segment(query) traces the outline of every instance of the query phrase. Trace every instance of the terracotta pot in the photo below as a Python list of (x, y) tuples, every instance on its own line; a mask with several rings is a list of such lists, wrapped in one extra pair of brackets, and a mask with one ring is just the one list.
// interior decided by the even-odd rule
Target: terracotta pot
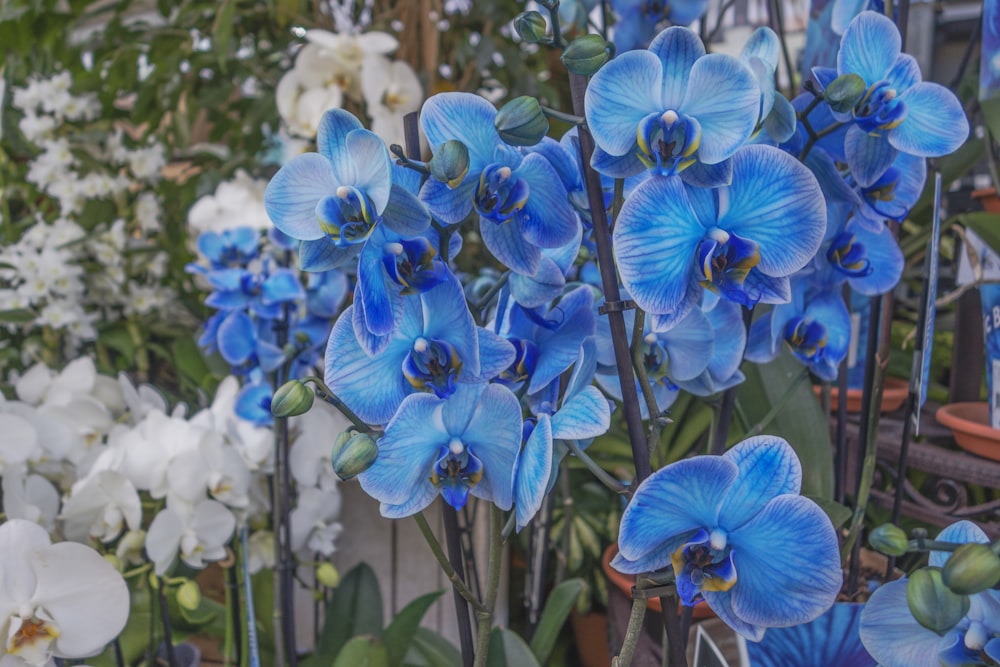
[(610, 667), (611, 663), (608, 635), (608, 617), (606, 613), (594, 612), (583, 615), (579, 614), (574, 610), (571, 615), (571, 622), (581, 667)]
[[(635, 583), (635, 576), (623, 574), (611, 567), (611, 561), (618, 552), (618, 544), (613, 544), (605, 550), (602, 559), (602, 568), (605, 574), (612, 583), (630, 599), (632, 588)], [(715, 617), (715, 614), (707, 604), (702, 603), (693, 608), (692, 620), (701, 620)], [(647, 610), (659, 613), (663, 612), (659, 598), (651, 598), (648, 603)]]
[[(885, 382), (881, 403), (881, 413), (892, 412), (899, 409), (905, 401), (909, 390), (909, 385), (907, 381), (899, 378), (888, 377)], [(852, 413), (861, 413), (863, 389), (849, 389), (847, 393), (847, 412)], [(837, 386), (833, 386), (831, 392), (831, 409), (837, 411), (839, 403), (839, 392)], [(814, 385), (813, 389), (817, 399), (821, 397), (822, 389), (821, 385)]]
[(972, 197), (980, 201), (983, 207), (984, 211), (992, 213), (1000, 213), (1000, 198), (995, 187), (984, 188), (972, 191)]
[(985, 458), (1000, 461), (1000, 430), (994, 429), (990, 426), (989, 404), (985, 402), (951, 403), (940, 408), (935, 415), (938, 422), (951, 429), (959, 447)]

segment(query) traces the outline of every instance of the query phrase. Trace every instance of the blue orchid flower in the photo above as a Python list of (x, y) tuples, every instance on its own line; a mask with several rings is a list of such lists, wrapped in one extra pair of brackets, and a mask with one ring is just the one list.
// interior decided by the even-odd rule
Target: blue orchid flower
[(751, 326), (745, 359), (758, 363), (766, 363), (774, 359), (782, 347), (786, 348), (815, 374), (823, 380), (832, 381), (836, 379), (839, 365), (847, 353), (850, 341), (850, 315), (838, 290), (817, 288), (804, 276), (793, 281), (792, 300), (787, 304), (782, 304), (755, 320)]
[(865, 605), (857, 603), (838, 603), (812, 622), (793, 626), (769, 629), (760, 642), (749, 642), (746, 646), (750, 663), (755, 667), (787, 667), (791, 664), (801, 667), (876, 667), (876, 662), (866, 651), (859, 637), (860, 616)]
[(861, 205), (854, 207), (860, 224), (866, 224), (871, 230), (883, 227), (886, 220), (902, 221), (923, 192), (927, 171), (925, 158), (900, 152), (885, 173), (869, 186), (855, 186)]
[(636, 574), (672, 567), (682, 604), (692, 606), (703, 599), (730, 628), (750, 640), (759, 641), (768, 627), (783, 627), (811, 621), (831, 607), (842, 585), (838, 541), (833, 525), (819, 506), (799, 494), (802, 475), (801, 465), (788, 442), (770, 435), (746, 439), (721, 456), (700, 456), (676, 462), (654, 473), (640, 484), (622, 517), (618, 553), (611, 565), (622, 573)]
[(728, 181), (728, 171), (721, 164), (746, 142), (756, 127), (761, 104), (761, 94), (752, 72), (735, 58), (720, 54), (706, 54), (700, 39), (687, 28), (673, 27), (663, 31), (654, 39), (648, 50), (622, 53), (602, 67), (592, 78), (586, 91), (585, 108), (587, 122), (598, 148), (592, 162), (597, 171), (613, 177), (627, 177), (648, 168), (658, 175), (676, 175), (697, 164), (707, 173), (698, 175), (698, 183), (715, 185)]
[(560, 248), (573, 240), (579, 223), (557, 171), (544, 155), (536, 151), (522, 151), (503, 142), (496, 131), (494, 123), (497, 111), (490, 102), (474, 94), (458, 92), (436, 94), (425, 102), (421, 115), (421, 126), (431, 146), (436, 150), (447, 141), (458, 140), (467, 147), (469, 158), (468, 170), (461, 182), (454, 185), (431, 178), (421, 187), (420, 198), (437, 218), (447, 224), (460, 223), (475, 209), (481, 219), (480, 232), (487, 247), (501, 263), (517, 273), (535, 275), (540, 261), (540, 248)]
[(234, 266), (245, 266), (258, 255), (260, 243), (260, 232), (250, 227), (239, 227), (218, 232), (205, 231), (199, 236), (197, 242), (198, 251), (209, 261), (212, 269), (228, 268)]
[(267, 426), (273, 424), (273, 417), (271, 413), (271, 402), (273, 395), (273, 388), (261, 372), (257, 370), (250, 375), (249, 382), (242, 387), (237, 395), (233, 410), (237, 416), (257, 426)]
[(446, 503), (457, 509), (463, 508), (470, 494), (508, 510), (512, 507), (514, 472), (521, 445), (522, 425), (520, 404), (513, 393), (501, 384), (462, 384), (447, 398), (421, 393), (407, 396), (387, 426), (384, 434), (378, 441), (378, 457), (373, 466), (358, 476), (362, 489), (381, 503), (381, 514), (389, 519), (409, 516), (425, 508), (440, 494)]
[(847, 282), (855, 292), (868, 296), (880, 295), (894, 288), (899, 281), (905, 262), (903, 254), (889, 228), (884, 224), (874, 230), (843, 211), (843, 207), (831, 206), (831, 221), (835, 217), (845, 221), (841, 224), (834, 225), (813, 262), (812, 282), (831, 290)]
[[(920, 625), (910, 612), (907, 600), (907, 580), (903, 578), (886, 584), (875, 591), (864, 608), (861, 617), (860, 638), (868, 651), (883, 667), (960, 667), (1000, 663), (1000, 594), (992, 590), (970, 596), (970, 610), (957, 626), (943, 636)], [(967, 521), (960, 521), (945, 528), (936, 539), (940, 541), (963, 543), (990, 543), (987, 535), (976, 525)], [(928, 565), (942, 568), (951, 554), (931, 551)]]
[(651, 178), (638, 186), (626, 200), (614, 230), (614, 248), (622, 280), (636, 303), (648, 313), (682, 315), (699, 301), (702, 286), (742, 305), (788, 301), (788, 276), (804, 267), (820, 246), (826, 227), (826, 213), (821, 191), (812, 173), (789, 155), (776, 148), (761, 145), (744, 147), (732, 157), (733, 184), (712, 189), (688, 187), (678, 178)]
[(645, 49), (656, 34), (657, 25), (668, 18), (672, 24), (685, 27), (705, 14), (708, 4), (707, 0), (617, 0), (611, 3), (617, 18), (614, 26), (613, 37), (616, 51), (620, 53), (636, 49)]
[(711, 355), (704, 371), (694, 378), (688, 379), (675, 378), (675, 384), (682, 389), (699, 396), (708, 396), (740, 384), (746, 379), (740, 369), (747, 341), (747, 334), (743, 319), (743, 310), (739, 305), (706, 291), (703, 296), (701, 308), (711, 328), (713, 343)]
[(214, 291), (204, 300), (206, 305), (221, 310), (248, 310), (256, 316), (272, 320), (281, 317), (284, 305), (304, 299), (305, 293), (296, 273), (288, 269), (270, 267), (268, 261), (260, 273), (239, 268), (221, 269), (209, 272), (206, 276)]
[(461, 285), (453, 275), (435, 288), (404, 301), (399, 325), (379, 354), (369, 356), (357, 338), (368, 334), (353, 315), (358, 303), (348, 308), (336, 322), (330, 335), (326, 355), (325, 382), (348, 407), (368, 424), (386, 424), (408, 395), (417, 392), (428, 392), (446, 399), (464, 383), (477, 383), (493, 378), (514, 362), (514, 348), (503, 338), (476, 326), (466, 304)]
[(900, 152), (919, 157), (935, 157), (954, 152), (968, 137), (969, 127), (962, 105), (953, 93), (939, 84), (922, 81), (919, 66), (913, 57), (901, 52), (901, 38), (893, 21), (881, 14), (866, 10), (853, 19), (843, 35), (836, 70), (816, 68), (814, 74), (824, 88), (838, 75), (855, 74), (861, 77), (867, 87), (865, 94), (850, 112), (832, 114), (838, 121), (850, 123), (844, 145), (848, 166), (855, 181), (863, 187), (872, 186), (887, 170)]
[(569, 440), (577, 441), (591, 439), (606, 433), (610, 425), (611, 410), (608, 401), (595, 386), (588, 385), (577, 391), (569, 390), (560, 408), (553, 413), (541, 412), (536, 418), (526, 421), (523, 430), (525, 444), (519, 457), (515, 478), (516, 529), (520, 531), (540, 509), (544, 499), (554, 483), (559, 464), (565, 452), (556, 450), (555, 442)]

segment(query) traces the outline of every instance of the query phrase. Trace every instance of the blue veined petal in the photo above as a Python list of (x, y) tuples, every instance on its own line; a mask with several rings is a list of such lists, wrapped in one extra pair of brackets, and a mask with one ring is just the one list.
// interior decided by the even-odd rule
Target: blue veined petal
[(838, 363), (846, 356), (850, 340), (850, 316), (839, 290), (826, 290), (810, 299), (805, 310), (805, 314), (808, 319), (823, 323), (827, 335), (824, 356)]
[(510, 275), (509, 284), (511, 294), (517, 303), (526, 308), (536, 308), (550, 302), (561, 294), (565, 285), (565, 279), (562, 271), (552, 260), (542, 255), (538, 270), (532, 277), (514, 273)]
[(586, 91), (585, 104), (587, 123), (597, 145), (609, 154), (619, 156), (631, 152), (636, 143), (636, 134), (639, 123), (647, 114), (662, 112), (661, 88), (663, 77), (663, 70), (659, 57), (648, 51), (631, 51), (621, 54), (604, 65), (591, 79)]
[(445, 183), (436, 180), (432, 178), (427, 180), (420, 191), (419, 199), (423, 202), (434, 216), (446, 224), (456, 224), (463, 221), (471, 212), (473, 208), (473, 194), (478, 184), (478, 172), (474, 177), (470, 175), (456, 188), (452, 189)]
[(269, 425), (274, 421), (270, 411), (270, 405), (273, 391), (270, 385), (264, 382), (245, 385), (238, 394), (233, 409), (237, 416), (258, 426)]
[[(355, 336), (359, 344), (368, 356), (373, 357), (381, 353), (391, 342), (394, 337), (393, 333), (380, 335), (372, 333), (368, 328), (364, 304), (364, 296), (359, 282), (355, 287), (353, 304), (354, 308), (351, 314), (350, 319)], [(399, 305), (398, 311), (394, 309), (394, 317), (401, 318), (408, 300), (394, 300), (393, 305)], [(398, 322), (398, 318), (393, 321)]]
[(529, 385), (528, 393), (533, 394), (557, 377), (575, 362), (584, 339), (595, 334), (596, 324), (593, 303), (593, 294), (589, 286), (582, 286), (567, 294), (546, 316), (551, 319), (562, 318), (557, 329), (550, 335), (538, 333), (539, 357)]
[(876, 667), (875, 661), (865, 650), (858, 635), (860, 617), (864, 604), (838, 602), (829, 610), (811, 623), (784, 628), (769, 628), (760, 642), (747, 642), (747, 649), (751, 664), (755, 667), (786, 667), (793, 663), (798, 667)]
[(758, 58), (764, 63), (770, 66), (772, 70), (776, 68), (780, 55), (780, 42), (774, 31), (767, 27), (760, 27), (755, 30), (741, 51), (741, 59), (754, 57)]
[(236, 310), (231, 313), (219, 324), (217, 338), (218, 349), (222, 357), (232, 366), (238, 366), (247, 361), (254, 352), (256, 335), (253, 322), (247, 312)]
[(370, 358), (357, 342), (352, 325), (352, 306), (347, 309), (334, 325), (326, 350), (325, 382), (338, 397), (365, 422), (371, 424), (386, 424), (404, 399), (413, 390), (402, 375), (402, 363), (411, 346), (408, 339), (394, 338), (389, 346), (381, 353)]
[(476, 328), (479, 349), (480, 369), (476, 379), (483, 381), (489, 381), (495, 378), (512, 364), (516, 357), (516, 352), (513, 346), (507, 339), (481, 327)]
[(940, 667), (938, 656), (942, 640), (940, 636), (919, 624), (909, 611), (906, 594), (907, 580), (903, 579), (889, 582), (876, 589), (865, 605), (861, 615), (860, 637), (867, 651), (884, 667)]
[(470, 417), (465, 428), (458, 432), (448, 429), (451, 434), (459, 434), (463, 442), (483, 463), (483, 477), (471, 491), (472, 495), (492, 502), (502, 509), (510, 509), (513, 503), (514, 473), (521, 446), (522, 423), (520, 406), (516, 397), (510, 390), (500, 384), (476, 385), (461, 385), (446, 405), (444, 412), (445, 423), (449, 423), (449, 406), (465, 388), (476, 389), (475, 412)]
[(579, 157), (576, 152), (571, 153), (569, 147), (550, 137), (543, 137), (542, 141), (535, 145), (524, 149), (527, 153), (536, 153), (544, 157), (558, 174), (563, 186), (568, 190), (582, 187), (578, 165)]
[(863, 11), (868, 4), (869, 0), (840, 0), (832, 4), (832, 12), (830, 20), (830, 26), (833, 32), (841, 36), (854, 18)]
[(610, 407), (608, 401), (597, 387), (590, 385), (570, 397), (552, 417), (552, 438), (557, 439), (579, 440), (597, 437), (606, 433), (610, 425)]
[(348, 148), (347, 137), (351, 131), (364, 129), (362, 123), (352, 114), (342, 109), (331, 109), (323, 114), (317, 132), (317, 147), (318, 153), (330, 161), (333, 173), (337, 184), (353, 184), (355, 175), (354, 166), (351, 153)]
[(866, 11), (858, 15), (844, 31), (837, 61), (838, 71), (841, 75), (851, 73), (859, 75), (867, 84), (871, 85), (884, 78), (885, 74), (892, 68), (901, 50), (901, 39), (898, 30), (892, 20), (876, 12)]
[(397, 289), (391, 289), (387, 283), (382, 263), (383, 249), (378, 241), (385, 236), (379, 233), (379, 238), (372, 239), (376, 243), (366, 243), (359, 257), (358, 268), (358, 279), (356, 290), (364, 309), (364, 319), (367, 330), (376, 336), (383, 336), (389, 334), (394, 330), (396, 322), (396, 310), (393, 305), (393, 301), (401, 298)]
[(696, 377), (705, 370), (712, 355), (715, 341), (715, 335), (708, 320), (699, 308), (693, 308), (685, 318), (669, 331), (656, 335), (663, 343), (669, 358), (669, 365), (667, 371), (671, 379), (680, 381), (689, 380)]
[[(967, 543), (990, 543), (989, 538), (981, 528), (971, 521), (963, 520), (949, 525), (938, 534), (935, 540), (944, 542)], [(931, 551), (928, 557), (928, 564), (932, 567), (943, 567), (951, 555), (949, 552)]]
[[(722, 500), (739, 471), (733, 462), (719, 457), (699, 456), (679, 461), (654, 473), (641, 483), (622, 516), (619, 541), (620, 557), (628, 561), (637, 561), (653, 554), (663, 556), (659, 568), (670, 563), (670, 556), (677, 547), (677, 540), (700, 528), (710, 529), (717, 525), (718, 513)], [(612, 564), (624, 573), (637, 573), (644, 570), (621, 569), (617, 563)]]
[(356, 244), (339, 246), (325, 236), (321, 238), (309, 241), (300, 241), (298, 255), (300, 268), (304, 271), (315, 272), (320, 272), (342, 267), (357, 256), (363, 246)]
[(466, 146), (470, 159), (469, 172), (477, 174), (485, 166), (493, 161), (494, 151), (501, 141), (495, 129), (494, 122), (497, 111), (491, 103), (478, 95), (461, 92), (452, 92), (433, 95), (425, 101), (420, 113), (420, 125), (433, 152), (448, 140), (458, 140)]
[(423, 180), (422, 175), (416, 170), (400, 166), (393, 160), (391, 160), (391, 168), (390, 170), (392, 183), (414, 195), (418, 194)]
[(541, 258), (541, 252), (538, 247), (527, 242), (522, 235), (518, 224), (511, 222), (499, 223), (486, 219), (480, 219), (480, 233), (486, 246), (497, 260), (515, 272), (530, 276), (537, 272)]
[(872, 232), (862, 225), (849, 225), (848, 229), (854, 233), (858, 242), (864, 246), (867, 258), (873, 269), (871, 273), (865, 276), (848, 278), (851, 288), (858, 293), (868, 296), (875, 296), (891, 290), (899, 282), (905, 261), (901, 249), (887, 226), (883, 225), (878, 232)]
[(383, 223), (392, 230), (404, 236), (410, 236), (419, 234), (426, 230), (430, 223), (430, 214), (422, 202), (415, 196), (400, 186), (394, 184), (391, 189), (391, 194), (383, 214)]
[(921, 82), (922, 77), (919, 65), (914, 57), (906, 53), (902, 53), (897, 57), (893, 66), (886, 74), (884, 78), (897, 93), (901, 93)]
[[(776, 94), (774, 86), (774, 77), (775, 67), (767, 63), (757, 56), (749, 57), (741, 55), (740, 60), (753, 74), (760, 93), (759, 118), (759, 124), (763, 123), (770, 113), (774, 105)], [(790, 121), (791, 128), (788, 135), (794, 132), (795, 120), (794, 116)], [(778, 97), (782, 97), (779, 92)]]
[(402, 502), (397, 504), (385, 503), (380, 504), (380, 515), (389, 519), (396, 519), (409, 517), (426, 508), (435, 500), (439, 493), (438, 489), (428, 482), (419, 484), (417, 488), (412, 491), (413, 495)]
[[(868, 187), (877, 181), (892, 164), (898, 155), (898, 150), (894, 147), (885, 134), (869, 134), (856, 125), (852, 125), (848, 130), (845, 139), (845, 153), (851, 173), (857, 183), (863, 187)], [(896, 131), (890, 131), (887, 136), (891, 137)]]
[(921, 82), (900, 94), (899, 101), (906, 106), (907, 116), (899, 126), (888, 132), (888, 138), (893, 147), (903, 152), (922, 157), (935, 157), (945, 155), (958, 149), (969, 135), (969, 126), (963, 109), (957, 97), (945, 87), (931, 82)]
[(264, 305), (269, 305), (305, 299), (305, 293), (296, 273), (288, 269), (277, 269), (263, 282), (261, 290), (261, 300)]
[(801, 465), (793, 449), (785, 440), (777, 436), (764, 435), (747, 438), (727, 451), (723, 456), (737, 465), (739, 474), (725, 498), (719, 511), (719, 526), (729, 532), (740, 527), (759, 513), (769, 501), (781, 494), (799, 494), (802, 478)]
[(196, 244), (199, 252), (214, 264), (220, 261), (225, 245), (221, 235), (211, 232), (204, 232), (198, 238)]
[[(845, 202), (853, 206), (861, 206), (862, 202), (852, 186), (850, 186), (837, 168), (832, 157), (824, 150), (814, 146), (803, 163), (813, 172), (828, 202), (840, 201)], [(829, 223), (827, 233), (831, 232)]]
[(718, 163), (709, 165), (702, 162), (695, 162), (681, 173), (681, 178), (686, 184), (700, 188), (713, 188), (723, 185), (729, 185), (732, 181), (732, 163), (729, 158)]
[(412, 495), (427, 497), (426, 487), (434, 488), (429, 479), (431, 468), (438, 455), (439, 447), (448, 445), (449, 435), (442, 429), (440, 415), (444, 401), (430, 394), (414, 394), (407, 397), (387, 425), (384, 435), (378, 440), (378, 457), (372, 466), (357, 477), (366, 493), (385, 504), (401, 504), (409, 501)]
[(430, 338), (437, 338), (448, 341), (456, 350), (462, 362), (462, 374), (467, 373), (474, 377), (480, 373), (479, 349), (475, 323), (470, 312), (460, 283), (456, 277), (449, 272), (447, 279), (420, 296), (422, 309), (423, 335)]
[(749, 273), (744, 282), (744, 290), (749, 297), (750, 305), (754, 303), (775, 304), (786, 303), (790, 298), (790, 280), (788, 276), (776, 277), (767, 276), (754, 267)]
[[(733, 589), (724, 592), (708, 591), (703, 591), (703, 595), (708, 605), (718, 616), (724, 622), (737, 633), (747, 639), (754, 642), (760, 641), (765, 634), (765, 627), (747, 622), (736, 614), (732, 607)], [(797, 654), (796, 661), (800, 658)], [(740, 575), (737, 570), (737, 578)]]
[(761, 364), (771, 362), (778, 354), (777, 338), (772, 334), (772, 322), (775, 311), (769, 311), (755, 319), (751, 325), (744, 357), (749, 361)]
[(704, 15), (708, 6), (708, 0), (672, 0), (669, 6), (670, 20), (674, 25), (683, 26), (687, 26)]
[(578, 217), (569, 202), (568, 195), (556, 171), (545, 158), (537, 154), (528, 154), (516, 170), (516, 176), (526, 181), (530, 187), (528, 199), (517, 218), (520, 222), (522, 234), (529, 243), (544, 248), (558, 248), (574, 240), (580, 225)]
[(597, 366), (596, 335), (585, 340), (582, 344), (569, 381), (566, 386), (564, 396), (572, 397), (581, 392), (593, 381)]
[(985, 654), (991, 658), (995, 662), (1000, 663), (1000, 638), (996, 638), (989, 641), (984, 648)]
[[(650, 320), (650, 327), (655, 332), (662, 332), (667, 331), (677, 325), (689, 312), (700, 304), (705, 291), (697, 282), (692, 280), (688, 284), (682, 301), (672, 312), (664, 314), (646, 313)], [(599, 321), (607, 321), (604, 317)]]
[(834, 602), (842, 586), (842, 577), (837, 536), (829, 518), (813, 501), (798, 495), (782, 495), (774, 498), (753, 518), (728, 535), (739, 580), (731, 592), (733, 609), (738, 617), (749, 623), (767, 626), (787, 626), (812, 620), (827, 610)]
[(243, 287), (244, 279), (248, 277), (252, 277), (254, 274), (244, 269), (238, 268), (226, 268), (211, 271), (206, 275), (209, 283), (213, 288), (224, 291), (240, 291)]
[(208, 295), (205, 300), (205, 304), (210, 307), (221, 310), (244, 310), (250, 305), (251, 297), (247, 294), (240, 290), (235, 290), (215, 291)]
[(733, 156), (734, 177), (732, 185), (726, 190), (727, 200), (720, 208), (718, 227), (759, 244), (760, 261), (756, 268), (770, 276), (787, 276), (804, 267), (820, 247), (826, 227), (826, 214), (823, 195), (816, 180), (809, 170), (787, 153), (771, 146), (747, 146)]
[(270, 372), (276, 370), (285, 360), (284, 351), (275, 345), (266, 341), (258, 340), (256, 344), (255, 350), (259, 367), (265, 372)]
[(367, 130), (362, 129), (353, 131), (347, 135), (346, 142), (348, 154), (353, 162), (355, 173), (354, 180), (340, 183), (344, 185), (353, 185), (361, 190), (370, 198), (378, 214), (383, 212), (390, 198), (391, 180), (391, 161), (384, 143), (379, 136)]
[(518, 533), (539, 510), (544, 499), (552, 467), (552, 435), (549, 415), (541, 414), (518, 457), (515, 486), (516, 526)]
[(692, 67), (697, 60), (706, 54), (704, 45), (693, 31), (679, 27), (670, 27), (657, 34), (647, 49), (659, 58), (662, 68), (661, 99), (661, 109), (650, 109), (652, 111), (672, 109), (676, 110), (681, 106)]
[(742, 308), (730, 300), (718, 299), (714, 307), (706, 311), (706, 315), (713, 329), (716, 333), (712, 357), (707, 368), (714, 379), (721, 380), (731, 378), (739, 371), (747, 339), (746, 329), (743, 323)]
[[(821, 67), (817, 66), (812, 68), (811, 73), (818, 84), (820, 89), (823, 90), (833, 82), (837, 78), (838, 74), (836, 68), (828, 67)], [(811, 93), (804, 93), (802, 97), (811, 101), (814, 97)], [(831, 111), (827, 110), (828, 114)]]
[(612, 155), (596, 145), (591, 160), (591, 166), (602, 175), (612, 178), (627, 178), (644, 172), (646, 168), (639, 158), (637, 151), (630, 151), (620, 156)]
[(781, 94), (775, 94), (770, 112), (763, 121), (764, 129), (773, 140), (779, 143), (783, 143), (789, 140), (795, 133), (797, 120), (795, 109), (787, 99)]
[(316, 153), (308, 153), (295, 157), (279, 170), (267, 185), (264, 197), (265, 208), (271, 220), (280, 231), (298, 240), (315, 240), (325, 236), (316, 216), (315, 207), (320, 200), (335, 193), (337, 187), (341, 184), (335, 175), (330, 160)]
[(206, 320), (202, 334), (197, 341), (197, 345), (205, 350), (209, 354), (214, 353), (217, 349), (217, 342), (218, 330), (220, 325), (229, 314), (225, 312), (217, 312)]
[(760, 92), (751, 72), (733, 57), (720, 54), (709, 54), (698, 60), (692, 67), (684, 101), (678, 112), (694, 117), (702, 127), (701, 142), (698, 152), (698, 159), (708, 164), (715, 164), (729, 157), (746, 142), (757, 125), (760, 101)]
[(623, 281), (632, 297), (645, 311), (656, 314), (670, 313), (680, 305), (687, 292), (692, 273), (695, 248), (705, 233), (678, 178), (652, 178), (640, 184), (626, 200), (614, 229), (614, 249)]

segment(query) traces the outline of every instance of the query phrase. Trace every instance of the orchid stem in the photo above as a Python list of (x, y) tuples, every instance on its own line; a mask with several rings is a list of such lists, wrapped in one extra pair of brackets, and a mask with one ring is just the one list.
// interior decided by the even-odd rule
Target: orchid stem
[(539, 106), (546, 117), (557, 120), (577, 126), (582, 125), (586, 122), (583, 117), (563, 112), (544, 106)]
[(582, 450), (575, 440), (566, 440), (569, 449), (588, 469), (602, 483), (608, 488), (614, 492), (623, 495), (630, 495), (631, 489), (614, 478)]
[(619, 655), (612, 661), (612, 667), (630, 667), (632, 660), (640, 639), (643, 622), (648, 602), (647, 598), (634, 598), (625, 635)]
[(482, 314), (492, 300), (497, 294), (507, 283), (510, 276), (511, 271), (507, 271), (500, 275), (494, 284), (486, 291), (481, 299), (479, 299), (475, 305), (475, 310)]
[(449, 560), (437, 538), (434, 534), (422, 512), (417, 512), (413, 517), (420, 531), (444, 573), (456, 590), (473, 608), (476, 612), (485, 611), (485, 607), (476, 597), (457, 573)]
[(170, 626), (170, 621), (168, 605), (164, 589), (165, 583), (162, 578), (158, 580), (157, 593), (161, 617), (161, 623), (164, 635), (164, 643), (167, 660), (169, 667), (177, 667), (172, 635), (172, 630)]
[(260, 658), (256, 624), (254, 600), (251, 576), (249, 571), (248, 546), (248, 528), (244, 525), (240, 531), (241, 553), (241, 563), (243, 571), (244, 595), (244, 604), (246, 612), (247, 634), (247, 643), (249, 658), (249, 667), (260, 667)]
[(477, 610), (476, 614), (478, 622), (476, 647), (474, 667), (486, 667), (488, 657), (493, 614), (498, 594), (500, 581), (502, 553), (502, 542), (501, 533), (504, 520), (502, 510), (491, 503), (490, 508), (490, 546), (487, 581), (487, 597), (485, 609)]
[(310, 376), (300, 380), (304, 384), (311, 382), (316, 385), (316, 392), (318, 397), (332, 405), (339, 411), (360, 431), (364, 433), (372, 433), (373, 429), (366, 424), (335, 395), (323, 381), (323, 380), (315, 376)]

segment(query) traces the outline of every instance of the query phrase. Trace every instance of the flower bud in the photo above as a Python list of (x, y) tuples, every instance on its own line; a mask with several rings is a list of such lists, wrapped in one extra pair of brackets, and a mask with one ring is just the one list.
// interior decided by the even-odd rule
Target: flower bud
[(946, 586), (954, 592), (960, 595), (972, 595), (987, 590), (1000, 583), (1000, 559), (987, 544), (969, 543), (958, 547), (950, 557), (944, 566), (942, 573), (942, 579)]
[(469, 155), (467, 147), (461, 142), (456, 140), (450, 140), (438, 147), (428, 165), (431, 175), (437, 180), (445, 183), (452, 188), (457, 187), (467, 175), (469, 167)]
[(969, 597), (952, 592), (943, 582), (941, 568), (928, 567), (915, 571), (907, 580), (907, 602), (912, 615), (921, 625), (941, 635), (955, 626), (969, 612), (970, 604)]
[(614, 51), (614, 46), (598, 34), (588, 34), (575, 39), (567, 46), (560, 58), (569, 72), (584, 76), (590, 76), (597, 72), (612, 56)]
[(178, 587), (176, 594), (176, 599), (179, 606), (184, 609), (192, 611), (199, 607), (201, 600), (200, 588), (196, 582), (192, 580), (187, 580)]
[(538, 11), (526, 11), (516, 16), (513, 22), (513, 27), (522, 40), (527, 43), (538, 43), (546, 38), (547, 30), (545, 19)]
[(871, 547), (884, 554), (891, 556), (900, 556), (906, 553), (908, 549), (908, 539), (906, 533), (900, 528), (892, 524), (884, 524), (875, 528), (870, 534), (868, 539)]
[(532, 146), (538, 144), (549, 131), (549, 123), (536, 98), (528, 96), (520, 96), (506, 103), (498, 112), (494, 120), (495, 127), (501, 139), (512, 146)]
[[(334, 445), (334, 449), (331, 458), (334, 471), (341, 480), (346, 481), (351, 479), (368, 469), (377, 459), (378, 449), (374, 439), (368, 434), (349, 431), (340, 435)], [(345, 441), (344, 435), (348, 436)]]
[(339, 571), (329, 562), (322, 562), (316, 569), (315, 576), (317, 581), (326, 588), (335, 588), (339, 585), (340, 579)]
[(858, 75), (853, 73), (848, 73), (838, 77), (827, 86), (824, 91), (824, 98), (832, 110), (839, 113), (845, 113), (853, 109), (866, 93), (867, 87), (864, 80)]
[(271, 411), (274, 416), (281, 418), (301, 415), (309, 411), (314, 401), (314, 393), (299, 380), (290, 380), (277, 389), (271, 401)]
[(114, 567), (116, 571), (121, 572), (123, 571), (123, 566), (121, 560), (114, 554), (107, 553), (102, 556), (108, 562)]

